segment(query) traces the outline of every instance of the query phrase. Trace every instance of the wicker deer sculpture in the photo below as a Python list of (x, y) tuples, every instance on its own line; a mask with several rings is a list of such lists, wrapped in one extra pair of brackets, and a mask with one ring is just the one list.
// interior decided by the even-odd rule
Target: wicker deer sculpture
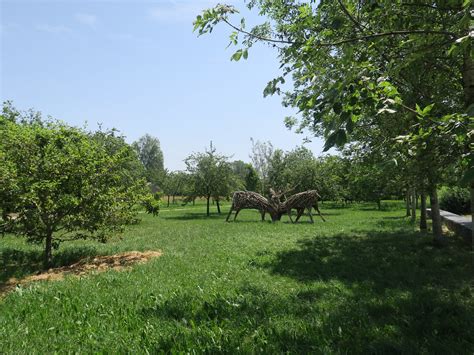
[[(270, 188), (271, 198), (272, 204), (274, 208), (278, 208), (279, 219), (285, 213), (287, 213), (292, 223), (296, 223), (300, 218), (304, 212), (305, 208), (307, 211), (312, 224), (314, 221), (312, 215), (312, 207), (316, 210), (323, 221), (325, 220), (320, 211), (318, 207), (318, 199), (320, 196), (316, 190), (310, 190), (298, 193), (293, 195), (288, 198), (283, 202), (280, 201), (281, 196), (284, 196), (288, 191), (283, 192), (279, 191), (277, 192)], [(294, 222), (291, 215), (292, 208), (297, 210), (297, 216)]]
[(272, 221), (276, 221), (278, 218), (278, 211), (266, 198), (259, 194), (255, 192), (249, 191), (237, 191), (233, 193), (232, 205), (226, 219), (227, 223), (233, 211), (235, 211), (234, 222), (239, 212), (243, 209), (257, 209), (260, 213), (263, 222), (265, 219), (265, 215), (268, 211), (272, 218)]

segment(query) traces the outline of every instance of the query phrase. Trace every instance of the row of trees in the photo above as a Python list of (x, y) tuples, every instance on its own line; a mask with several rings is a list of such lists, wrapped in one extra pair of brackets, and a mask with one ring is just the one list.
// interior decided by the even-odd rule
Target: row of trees
[(368, 159), (354, 146), (349, 149), (342, 151), (340, 155), (328, 155), (317, 158), (311, 151), (304, 147), (299, 147), (287, 152), (274, 147), (270, 142), (252, 141), (252, 164), (236, 161), (230, 161), (229, 157), (219, 154), (212, 144), (204, 152), (191, 154), (185, 161), (188, 170), (181, 172), (173, 172), (165, 174), (161, 191), (168, 199), (168, 205), (175, 202), (175, 197), (179, 195), (184, 202), (193, 202), (198, 196), (207, 200), (207, 212), (209, 216), (210, 200), (214, 201), (220, 214), (220, 200), (230, 198), (235, 190), (255, 191), (269, 196), (269, 189), (286, 190), (291, 189), (294, 193), (317, 188), (323, 200), (342, 201), (374, 201), (380, 206), (380, 201), (385, 198), (402, 198), (407, 187), (401, 183), (403, 176), (395, 167), (392, 162), (381, 164)]
[[(437, 191), (440, 184), (452, 182), (471, 186), (471, 200), (474, 196), (474, 157), (471, 149), (472, 131), (468, 126), (474, 115), (474, 60), (472, 41), (473, 4), (471, 0), (438, 0), (422, 1), (382, 0), (374, 1), (346, 0), (305, 2), (296, 0), (284, 1), (257, 0), (249, 2), (248, 7), (267, 18), (266, 22), (249, 29), (245, 28), (245, 18), (233, 24), (232, 16), (239, 12), (234, 6), (220, 4), (203, 12), (195, 21), (195, 29), (200, 34), (209, 33), (219, 23), (226, 23), (231, 29), (230, 42), (241, 47), (232, 55), (232, 60), (247, 59), (250, 48), (257, 42), (269, 43), (277, 51), (281, 64), (281, 75), (270, 81), (264, 91), (264, 95), (283, 94), (283, 104), (297, 108), (302, 115), (298, 118), (290, 117), (286, 119), (287, 126), (326, 138), (326, 150), (333, 146), (342, 147), (351, 142), (357, 149), (357, 160), (374, 167), (385, 166), (371, 175), (377, 183), (377, 174), (395, 170), (401, 178), (399, 182), (415, 195), (418, 190), (423, 200), (430, 195), (435, 242), (442, 240)], [(287, 77), (291, 77), (293, 88), (284, 93), (282, 87)], [(422, 209), (422, 221), (425, 213)]]

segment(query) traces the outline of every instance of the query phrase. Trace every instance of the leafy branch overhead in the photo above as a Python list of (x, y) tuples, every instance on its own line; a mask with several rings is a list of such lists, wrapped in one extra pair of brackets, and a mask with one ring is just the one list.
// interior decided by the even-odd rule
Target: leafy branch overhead
[[(241, 46), (232, 56), (232, 60), (246, 59), (250, 48), (257, 42), (268, 44), (276, 50), (280, 63), (281, 74), (268, 82), (263, 95), (281, 94), (283, 105), (297, 109), (297, 117), (285, 117), (285, 125), (299, 132), (308, 131), (313, 135), (325, 138), (325, 150), (335, 147), (341, 148), (349, 142), (360, 144), (372, 152), (377, 151), (389, 160), (411, 160), (420, 186), (426, 186), (434, 193), (436, 185), (442, 182), (447, 166), (457, 165), (465, 183), (472, 181), (474, 163), (469, 145), (473, 135), (468, 127), (474, 111), (474, 63), (472, 49), (474, 33), (473, 4), (468, 0), (436, 0), (421, 2), (410, 2), (402, 0), (360, 1), (352, 0), (321, 1), (317, 2), (254, 0), (246, 6), (266, 19), (262, 24), (247, 30), (244, 19), (238, 24), (233, 19), (239, 12), (234, 6), (219, 5), (205, 11), (195, 19), (194, 28), (199, 35), (211, 32), (216, 25), (223, 23), (231, 28), (230, 45)], [(405, 137), (403, 145), (399, 145), (400, 137)]]
[[(244, 18), (236, 25), (229, 19), (239, 11), (233, 6), (220, 4), (203, 12), (194, 23), (194, 29), (200, 35), (211, 32), (215, 25), (222, 22), (230, 26), (233, 30), (230, 36), (230, 44), (239, 45), (239, 34), (243, 35), (242, 48), (237, 50), (230, 59), (237, 60), (248, 58), (248, 49), (256, 42), (277, 44), (283, 72), (282, 76), (269, 82), (263, 95), (282, 93), (279, 84), (284, 82), (284, 77), (291, 73), (295, 90), (286, 93), (284, 103), (298, 108), (304, 117), (299, 123), (306, 128), (313, 126), (325, 126), (320, 120), (331, 114), (341, 116), (336, 128), (324, 127), (324, 136), (343, 135), (336, 133), (343, 129), (349, 134), (364, 109), (382, 113), (392, 113), (399, 110), (414, 111), (413, 105), (405, 105), (396, 91), (413, 84), (403, 71), (406, 65), (420, 57), (427, 57), (434, 52), (453, 52), (455, 48), (467, 45), (469, 36), (469, 1), (450, 1), (442, 6), (435, 2), (430, 6), (407, 4), (401, 1), (364, 2), (348, 1), (323, 2), (319, 4), (294, 1), (284, 3), (260, 0), (252, 2), (247, 6), (251, 9), (258, 7), (261, 14), (268, 17), (270, 21), (246, 31)], [(380, 90), (381, 79), (388, 89)], [(391, 104), (387, 104), (387, 98), (392, 99)], [(378, 21), (381, 17), (387, 21)]]

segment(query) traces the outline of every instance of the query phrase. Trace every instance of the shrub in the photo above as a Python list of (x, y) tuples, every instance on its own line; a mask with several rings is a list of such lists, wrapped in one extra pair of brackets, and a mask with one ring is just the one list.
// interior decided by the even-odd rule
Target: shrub
[(159, 194), (155, 193), (157, 194), (151, 195), (151, 194), (146, 198), (142, 202), (145, 208), (146, 212), (153, 215), (153, 216), (157, 216), (159, 213), (161, 201), (160, 200)]
[(457, 187), (443, 187), (440, 192), (440, 196), (439, 201), (441, 209), (457, 214), (468, 214), (470, 211), (470, 194), (469, 189), (465, 188)]

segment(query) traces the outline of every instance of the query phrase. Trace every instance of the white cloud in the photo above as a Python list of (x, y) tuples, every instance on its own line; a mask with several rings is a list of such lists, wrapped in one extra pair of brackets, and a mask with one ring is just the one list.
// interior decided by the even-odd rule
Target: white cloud
[(83, 13), (78, 13), (74, 16), (77, 21), (82, 24), (90, 27), (94, 27), (97, 23), (97, 18), (95, 15)]
[(71, 32), (71, 29), (65, 26), (61, 25), (55, 25), (41, 24), (36, 26), (36, 30), (40, 31), (45, 32), (56, 34), (66, 33)]
[(148, 14), (153, 19), (162, 22), (190, 22), (205, 9), (212, 7), (216, 4), (216, 1), (208, 0), (198, 0), (196, 1), (168, 1), (158, 4), (149, 10)]

